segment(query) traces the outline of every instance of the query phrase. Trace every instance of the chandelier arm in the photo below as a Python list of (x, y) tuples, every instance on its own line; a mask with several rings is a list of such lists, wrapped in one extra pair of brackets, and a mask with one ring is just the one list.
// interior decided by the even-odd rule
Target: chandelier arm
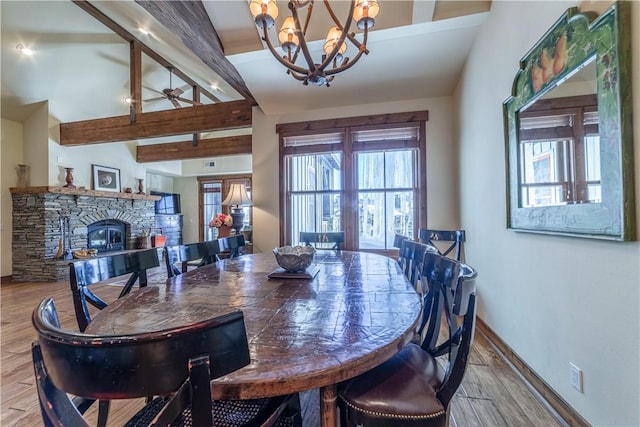
[[(301, 29), (297, 9), (292, 1), (290, 1), (289, 4), (296, 28), (296, 31), (300, 34), (299, 41), (299, 46), (298, 48), (302, 50), (303, 55), (306, 61), (309, 68), (308, 74), (312, 74), (317, 69), (308, 49), (304, 35)], [(312, 11), (311, 5), (306, 17), (310, 17)], [(308, 72), (304, 71), (303, 74)]]
[(302, 81), (304, 81), (308, 79), (308, 75), (304, 74), (299, 74), (293, 71), (289, 70), (289, 74), (294, 78), (297, 80)]
[(351, 17), (353, 13), (355, 5), (355, 1), (352, 0), (347, 17), (346, 25), (342, 26), (337, 20), (337, 18), (333, 12), (330, 5), (328, 0), (324, 0), (324, 5), (334, 21), (338, 26), (342, 30), (341, 35), (330, 54), (326, 56), (326, 57), (318, 69), (323, 70), (331, 63), (338, 52), (347, 35), (350, 28), (351, 22)]
[(348, 69), (355, 65), (363, 54), (368, 53), (366, 47), (367, 35), (367, 31), (365, 30), (363, 43), (358, 53), (353, 60), (347, 63), (344, 63), (340, 66), (329, 70), (325, 72), (325, 75), (330, 76), (339, 73)]
[(262, 38), (266, 43), (270, 51), (275, 58), (283, 65), (288, 69), (302, 74), (306, 74), (307, 70), (292, 63), (290, 63), (282, 58), (276, 50), (272, 44), (268, 35), (267, 26), (266, 22), (263, 19), (262, 24), (264, 36)]
[[(302, 30), (302, 38), (306, 37), (306, 34), (312, 13), (313, 9), (313, 1), (310, 0), (302, 3), (296, 0), (297, 8), (305, 7), (308, 5), (309, 8), (306, 15), (304, 26)], [(300, 44), (298, 44), (291, 60), (292, 64), (296, 62), (298, 55), (300, 51)], [(295, 0), (290, 0), (289, 6), (290, 10), (292, 6), (291, 3)]]
[[(345, 31), (347, 34), (347, 38), (353, 43), (356, 48), (360, 49), (361, 44), (356, 38), (354, 33), (349, 33), (348, 30), (343, 30), (343, 26), (339, 21), (337, 17), (329, 5), (328, 1), (324, 0), (327, 10), (331, 17), (334, 22), (339, 29)], [(350, 18), (353, 14), (353, 8), (348, 16), (350, 25)], [(368, 50), (364, 53), (368, 54), (369, 52)], [(352, 1), (352, 4), (356, 3)], [(365, 28), (365, 32), (366, 30), (369, 28)]]

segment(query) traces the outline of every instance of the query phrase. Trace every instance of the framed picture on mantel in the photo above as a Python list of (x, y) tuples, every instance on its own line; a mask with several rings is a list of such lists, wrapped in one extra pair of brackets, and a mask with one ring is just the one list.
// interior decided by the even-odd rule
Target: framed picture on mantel
[(93, 175), (93, 190), (115, 192), (120, 192), (120, 171), (119, 169), (96, 165), (92, 165)]

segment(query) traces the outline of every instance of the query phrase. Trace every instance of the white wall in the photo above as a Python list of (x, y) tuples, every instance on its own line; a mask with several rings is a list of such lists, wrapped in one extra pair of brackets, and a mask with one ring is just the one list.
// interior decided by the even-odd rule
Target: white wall
[(12, 271), (12, 199), (9, 188), (17, 186), (16, 166), (23, 163), (23, 154), (22, 150), (23, 142), (23, 124), (2, 118), (0, 126), (0, 176), (1, 188), (0, 211), (0, 277), (11, 275)]
[[(459, 125), (461, 214), (463, 227), (467, 230), (466, 261), (478, 269), (479, 315), (522, 359), (591, 424), (598, 426), (640, 426), (639, 404), (640, 400), (640, 300), (640, 243), (611, 241), (518, 233), (506, 229), (505, 162), (502, 103), (510, 93), (520, 59), (574, 2), (531, 2), (497, 1), (492, 3), (491, 12), (476, 40), (456, 92)], [(633, 3), (634, 100), (636, 187), (636, 201), (640, 201), (640, 3)], [(584, 394), (573, 389), (569, 382), (569, 365), (571, 361), (584, 370)], [(591, 3), (602, 10), (610, 3)], [(640, 225), (639, 208), (636, 223)]]
[(174, 192), (181, 194), (181, 204), (183, 216), (183, 243), (199, 242), (199, 217), (198, 186), (197, 177), (188, 177), (186, 178), (174, 178)]
[(429, 227), (458, 227), (459, 221), (457, 191), (457, 176), (455, 164), (455, 140), (453, 136), (453, 103), (450, 97), (431, 99), (421, 99), (412, 101), (361, 105), (348, 107), (308, 111), (303, 113), (278, 116), (266, 116), (257, 106), (253, 110), (253, 142), (252, 146), (253, 162), (253, 181), (254, 225), (253, 230), (254, 250), (265, 252), (279, 245), (279, 211), (280, 189), (279, 185), (278, 136), (275, 132), (275, 124), (282, 123), (339, 118), (376, 114), (429, 110), (429, 120), (426, 125), (427, 149), (427, 218)]

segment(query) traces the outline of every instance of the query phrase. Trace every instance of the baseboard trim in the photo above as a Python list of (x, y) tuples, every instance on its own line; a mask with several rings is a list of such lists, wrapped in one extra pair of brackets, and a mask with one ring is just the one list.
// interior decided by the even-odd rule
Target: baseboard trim
[(575, 427), (588, 427), (591, 425), (579, 414), (560, 396), (536, 373), (481, 319), (477, 318), (476, 326), (478, 332), (482, 333), (500, 354), (523, 379), (550, 407), (568, 426)]
[(13, 282), (12, 274), (7, 276), (0, 276), (0, 283), (4, 283), (8, 284)]

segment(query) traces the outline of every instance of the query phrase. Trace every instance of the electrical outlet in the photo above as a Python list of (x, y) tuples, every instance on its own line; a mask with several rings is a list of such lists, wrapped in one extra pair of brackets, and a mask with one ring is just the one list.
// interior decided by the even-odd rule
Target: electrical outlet
[(583, 392), (583, 371), (577, 366), (570, 362), (570, 384), (581, 393)]

